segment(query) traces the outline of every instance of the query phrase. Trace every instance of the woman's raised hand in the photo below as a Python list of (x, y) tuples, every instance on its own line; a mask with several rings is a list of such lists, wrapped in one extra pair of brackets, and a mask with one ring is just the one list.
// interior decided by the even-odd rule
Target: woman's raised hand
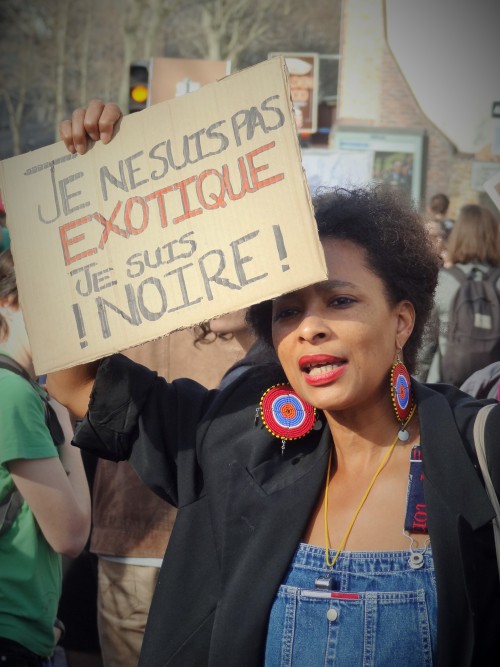
[(99, 99), (92, 99), (86, 108), (81, 107), (74, 110), (71, 119), (62, 120), (59, 126), (59, 134), (70, 153), (78, 153), (83, 155), (87, 150), (89, 140), (96, 141), (100, 140), (106, 144), (111, 140), (116, 125), (123, 115), (119, 107), (113, 103), (106, 103)]

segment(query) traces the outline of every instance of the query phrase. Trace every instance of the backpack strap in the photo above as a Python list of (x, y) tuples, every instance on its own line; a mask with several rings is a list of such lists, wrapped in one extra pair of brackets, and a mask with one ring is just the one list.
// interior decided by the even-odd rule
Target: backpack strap
[[(0, 536), (4, 534), (11, 526), (23, 502), (23, 498), (17, 489), (13, 489), (0, 503)], [(20, 366), (17, 362), (6, 355), (0, 353), (0, 368), (9, 370), (31, 382), (29, 375), (22, 366)]]
[[(36, 382), (34, 382), (26, 370), (17, 362), (9, 356), (0, 353), (0, 368), (10, 371), (22, 377), (32, 385), (43, 404), (46, 424), (50, 432), (53, 441), (56, 446), (61, 445), (64, 441), (64, 434), (56, 414), (48, 399), (41, 395), (38, 391)], [(0, 503), (0, 536), (4, 534), (10, 528), (18, 513), (23, 503), (23, 497), (17, 489), (13, 489)]]
[(23, 497), (17, 489), (13, 489), (0, 503), (0, 536), (1, 536), (8, 531), (15, 519), (23, 503)]
[(4, 354), (0, 353), (0, 368), (6, 369), (11, 371), (22, 377), (28, 381), (32, 384), (32, 380), (30, 376), (27, 372), (20, 364), (10, 357)]
[(493, 285), (496, 289), (496, 284), (497, 282), (500, 278), (500, 267), (497, 267), (490, 270), (487, 276), (487, 278)]
[(45, 421), (51, 435), (53, 441), (56, 447), (62, 445), (65, 439), (63, 431), (55, 411), (51, 405), (48, 397), (39, 393), (39, 386), (19, 363), (6, 355), (0, 353), (0, 368), (6, 369), (11, 371), (27, 380), (35, 390), (43, 403), (45, 416)]
[(444, 271), (451, 275), (462, 285), (467, 280), (474, 277), (478, 272), (482, 275), (482, 280), (488, 280), (496, 290), (496, 284), (500, 278), (500, 267), (495, 267), (486, 273), (478, 267), (474, 266), (471, 270), (469, 274), (467, 274), (454, 264), (453, 266), (444, 268)]
[(458, 267), (454, 265), (453, 266), (445, 268), (444, 271), (451, 275), (461, 284), (465, 282), (467, 280), (468, 276)]
[(477, 414), (474, 424), (473, 431), (474, 442), (478, 461), (480, 466), (487, 494), (495, 512), (495, 516), (492, 521), (493, 528), (498, 570), (500, 577), (500, 504), (491, 477), (486, 456), (485, 439), (485, 432), (486, 420), (489, 413), (495, 406), (495, 404), (489, 404), (482, 407)]
[[(43, 404), (46, 424), (50, 432), (53, 441), (56, 446), (61, 445), (64, 441), (64, 434), (56, 414), (48, 399), (39, 393), (37, 384), (20, 364), (10, 357), (0, 353), (0, 368), (10, 371), (22, 377), (32, 385)], [(0, 536), (6, 532), (12, 524), (23, 502), (23, 497), (16, 488), (0, 502)]]

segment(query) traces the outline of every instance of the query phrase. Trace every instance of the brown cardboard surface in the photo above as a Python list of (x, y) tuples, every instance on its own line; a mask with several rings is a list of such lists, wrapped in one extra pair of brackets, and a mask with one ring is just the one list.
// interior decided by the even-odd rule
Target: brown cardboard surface
[(37, 374), (41, 374), (91, 360), (150, 341), (177, 330), (326, 278), (326, 269), (302, 166), (283, 58), (274, 58), (176, 99), (163, 102), (123, 119), (114, 139), (107, 146), (98, 141), (85, 156), (71, 156), (61, 143), (0, 162), (1, 191), (5, 202), (20, 295)]
[(202, 384), (208, 388), (214, 388), (218, 386), (225, 372), (236, 362), (245, 357), (245, 351), (234, 338), (224, 339), (216, 338), (207, 343), (201, 343), (195, 344), (195, 332), (191, 329), (185, 329), (156, 340), (122, 351), (125, 355), (137, 362), (153, 370), (170, 381), (180, 377), (190, 378)]

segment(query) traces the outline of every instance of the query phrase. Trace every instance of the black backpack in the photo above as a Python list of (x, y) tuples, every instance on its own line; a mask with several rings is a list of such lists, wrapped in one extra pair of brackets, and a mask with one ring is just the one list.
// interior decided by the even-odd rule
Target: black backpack
[[(16, 517), (23, 503), (23, 498), (17, 489), (15, 489), (0, 501), (0, 536), (9, 529)], [(62, 428), (55, 412), (49, 402), (49, 399), (39, 394), (40, 398), (44, 404), (45, 420), (53, 441), (56, 446), (63, 444), (64, 440), (64, 434)], [(6, 369), (22, 377), (30, 383), (38, 393), (37, 385), (21, 365), (6, 355), (0, 354), (0, 368)]]
[(496, 288), (496, 284), (500, 276), (500, 268), (493, 269), (488, 274), (475, 267), (467, 276), (458, 266), (445, 269), (461, 282), (450, 308), (446, 350), (441, 360), (441, 376), (443, 381), (459, 387), (474, 372), (496, 361), (500, 361), (500, 295)]

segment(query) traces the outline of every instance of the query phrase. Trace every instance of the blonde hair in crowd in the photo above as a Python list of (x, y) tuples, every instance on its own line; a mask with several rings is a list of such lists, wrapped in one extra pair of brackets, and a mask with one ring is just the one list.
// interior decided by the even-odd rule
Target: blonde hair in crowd
[(490, 210), (483, 206), (472, 204), (463, 206), (460, 210), (456, 221), (447, 242), (447, 252), (449, 260), (452, 264), (459, 263), (480, 262), (495, 266), (500, 265), (500, 225)]

